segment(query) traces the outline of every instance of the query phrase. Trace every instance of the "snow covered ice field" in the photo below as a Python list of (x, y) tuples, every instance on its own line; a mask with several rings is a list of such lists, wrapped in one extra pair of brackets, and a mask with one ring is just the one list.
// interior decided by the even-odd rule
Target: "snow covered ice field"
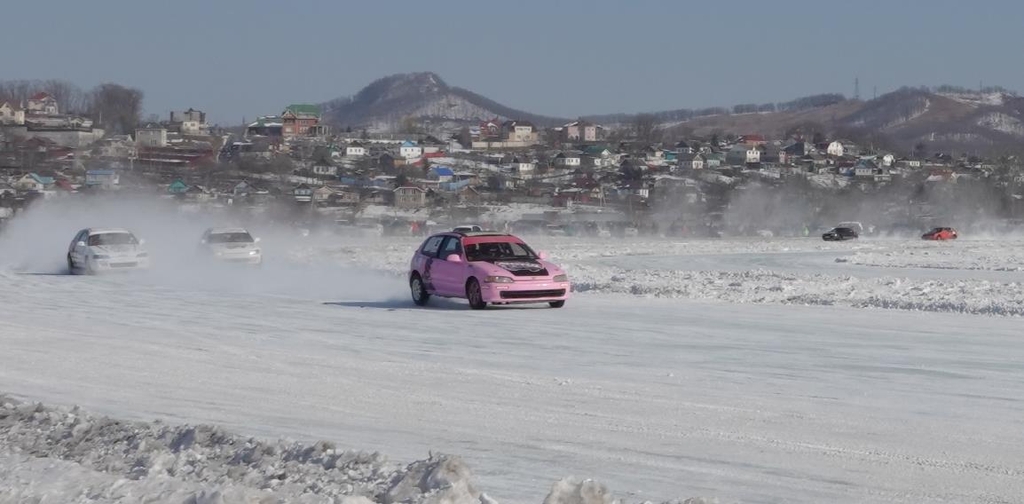
[[(706, 496), (728, 502), (1021, 502), (1024, 491), (1024, 433), (1019, 424), (1024, 404), (1023, 241), (961, 239), (950, 244), (885, 239), (836, 244), (807, 239), (674, 241), (647, 239), (616, 241), (539, 238), (530, 240), (567, 267), (581, 291), (562, 309), (503, 307), (476, 313), (457, 301), (434, 300), (428, 309), (413, 308), (401, 275), (416, 239), (373, 240), (263, 232), (266, 263), (262, 270), (211, 270), (170, 255), (172, 236), (199, 236), (190, 223), (164, 233), (148, 233), (157, 267), (146, 273), (92, 277), (62, 275), (62, 252), (74, 231), (13, 228), (0, 242), (0, 391), (17, 401), (42, 402), (47, 408), (34, 413), (12, 403), (0, 415), (0, 501), (5, 490), (17, 501), (138, 502), (140, 494), (179, 503), (205, 489), (219, 489), (222, 502), (247, 502), (264, 490), (294, 502), (302, 491), (328, 497), (350, 492), (378, 496), (415, 461), (440, 453), (459, 456), (472, 475), (459, 464), (452, 472), (500, 503), (540, 503), (562, 477), (594, 478), (627, 503)], [(203, 423), (236, 439), (328, 441), (341, 450), (380, 451), (387, 459), (357, 458), (355, 475), (340, 483), (318, 469), (303, 473), (319, 482), (268, 485), (267, 478), (218, 472), (218, 447), (199, 453), (204, 463), (188, 465), (163, 452), (134, 465), (79, 451), (41, 447), (38, 433), (53, 428), (77, 404), (85, 414), (146, 423), (132, 428), (160, 440), (162, 430)]]

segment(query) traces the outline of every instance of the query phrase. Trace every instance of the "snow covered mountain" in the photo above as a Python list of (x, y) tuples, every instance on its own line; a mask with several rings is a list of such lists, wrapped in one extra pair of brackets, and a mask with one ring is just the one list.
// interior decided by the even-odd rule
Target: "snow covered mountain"
[(917, 144), (924, 144), (929, 152), (972, 152), (998, 154), (1018, 147), (1024, 139), (1024, 98), (1004, 90), (971, 91), (944, 86), (933, 89), (921, 88), (905, 88), (864, 101), (844, 99), (831, 103), (799, 109), (759, 113), (725, 113), (683, 121), (666, 122), (668, 136), (682, 135), (684, 131), (699, 135), (760, 133), (772, 138), (783, 138), (788, 132), (803, 128), (851, 139), (869, 139), (874, 144), (889, 143), (888, 147), (910, 152)]
[(532, 121), (539, 126), (558, 124), (566, 120), (538, 115), (511, 108), (467, 90), (449, 85), (436, 74), (431, 72), (389, 75), (373, 82), (351, 97), (339, 98), (323, 104), (327, 120), (339, 126), (377, 130), (393, 130), (399, 128), (406, 119), (461, 123), (474, 123), (495, 118)]
[[(778, 104), (769, 104), (739, 113), (733, 108), (714, 107), (700, 110), (676, 110), (651, 113), (671, 138), (688, 134), (708, 135), (714, 132), (738, 134), (760, 133), (773, 138), (781, 138), (794, 128), (810, 125), (826, 134), (869, 139), (873, 144), (884, 138), (891, 148), (909, 151), (923, 142), (930, 151), (996, 153), (1019, 146), (1024, 136), (1024, 98), (1000, 88), (977, 91), (948, 86), (934, 88), (903, 88), (870, 100), (850, 100), (838, 94), (816, 95)], [(471, 91), (450, 85), (434, 72), (421, 72), (387, 76), (374, 81), (352, 96), (339, 98), (323, 104), (326, 119), (336, 127), (364, 128), (375, 131), (398, 131), (410, 120), (442, 129), (450, 129), (495, 118), (531, 121), (539, 127), (559, 125), (569, 120), (530, 113), (503, 105)], [(587, 118), (610, 127), (629, 127), (636, 115), (612, 114)]]
[(937, 149), (956, 151), (967, 150), (996, 151), (1019, 144), (1024, 137), (1024, 99), (1006, 91), (973, 92), (961, 90), (949, 91), (905, 88), (863, 103), (859, 110), (840, 120), (838, 125), (883, 133), (904, 148), (920, 143), (931, 145)]

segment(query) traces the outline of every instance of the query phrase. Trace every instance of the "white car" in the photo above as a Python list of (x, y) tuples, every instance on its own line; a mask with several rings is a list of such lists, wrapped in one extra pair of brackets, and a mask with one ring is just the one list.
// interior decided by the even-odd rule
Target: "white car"
[(121, 228), (87, 228), (78, 232), (70, 244), (67, 255), (67, 263), (70, 274), (95, 274), (100, 272), (149, 268), (149, 253), (142, 248), (144, 240), (139, 239), (129, 230)]
[(200, 250), (202, 254), (214, 259), (226, 262), (258, 265), (262, 264), (262, 251), (256, 244), (261, 240), (253, 237), (245, 228), (209, 228), (203, 234), (200, 241)]

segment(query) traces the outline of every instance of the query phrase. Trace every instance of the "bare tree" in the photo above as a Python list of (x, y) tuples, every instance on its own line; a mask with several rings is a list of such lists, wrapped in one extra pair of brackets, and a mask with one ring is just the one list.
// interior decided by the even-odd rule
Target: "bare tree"
[(418, 134), (422, 132), (421, 124), (412, 116), (405, 116), (401, 121), (398, 132), (401, 134)]
[(95, 120), (106, 127), (107, 131), (116, 134), (133, 134), (140, 121), (142, 109), (143, 92), (139, 89), (129, 88), (114, 83), (106, 83), (98, 86), (92, 92), (92, 100), (91, 114)]
[(50, 95), (57, 101), (59, 109), (63, 113), (80, 113), (85, 111), (87, 107), (87, 99), (86, 94), (81, 88), (70, 82), (63, 80), (52, 79), (46, 81), (41, 84), (40, 89)]
[(459, 130), (458, 135), (458, 141), (464, 148), (468, 148), (472, 147), (472, 136), (470, 131), (468, 127), (464, 127)]
[(634, 134), (638, 142), (645, 144), (653, 144), (660, 141), (661, 132), (658, 128), (658, 123), (656, 117), (651, 114), (640, 114), (635, 117), (633, 125), (634, 129)]
[(919, 142), (913, 146), (913, 155), (915, 159), (925, 159), (927, 156), (927, 145), (923, 142)]
[(27, 101), (30, 96), (35, 93), (40, 86), (39, 81), (21, 80), (12, 80), (8, 81), (0, 82), (0, 100), (11, 101), (19, 104)]

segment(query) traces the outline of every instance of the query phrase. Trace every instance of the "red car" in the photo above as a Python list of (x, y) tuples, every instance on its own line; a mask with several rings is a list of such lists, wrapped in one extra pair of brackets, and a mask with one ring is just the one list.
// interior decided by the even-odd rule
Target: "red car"
[(922, 239), (927, 240), (950, 240), (957, 239), (958, 235), (956, 230), (950, 227), (937, 227), (922, 235)]

